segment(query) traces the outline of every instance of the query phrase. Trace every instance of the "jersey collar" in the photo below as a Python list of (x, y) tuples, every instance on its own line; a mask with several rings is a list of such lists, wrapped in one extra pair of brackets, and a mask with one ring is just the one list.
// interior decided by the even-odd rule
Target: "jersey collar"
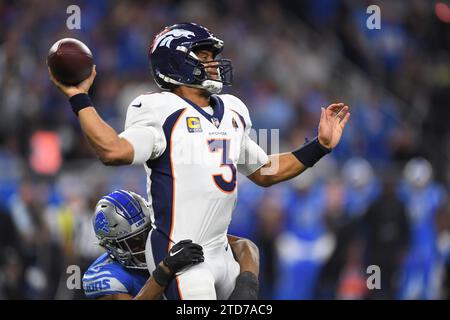
[(218, 128), (219, 127), (223, 117), (224, 111), (224, 105), (222, 100), (216, 95), (211, 95), (210, 99), (211, 107), (212, 105), (214, 111), (212, 115), (209, 114), (200, 107), (188, 99), (181, 97), (182, 99), (188, 103), (193, 107), (209, 121)]

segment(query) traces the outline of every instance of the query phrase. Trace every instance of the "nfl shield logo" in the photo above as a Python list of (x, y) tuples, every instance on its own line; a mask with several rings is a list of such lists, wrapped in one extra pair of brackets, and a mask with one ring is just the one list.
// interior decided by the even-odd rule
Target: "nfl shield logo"
[(236, 132), (238, 128), (238, 125), (235, 119), (236, 118), (232, 118), (232, 125), (234, 128)]
[(219, 127), (220, 123), (218, 119), (216, 117), (212, 117), (211, 120), (213, 124), (217, 127)]

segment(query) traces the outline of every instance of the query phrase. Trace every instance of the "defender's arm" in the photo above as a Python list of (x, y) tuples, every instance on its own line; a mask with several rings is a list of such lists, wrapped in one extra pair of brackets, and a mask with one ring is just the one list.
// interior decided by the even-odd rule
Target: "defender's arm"
[[(153, 276), (151, 276), (139, 292), (133, 299), (134, 300), (156, 300), (160, 299), (166, 287), (158, 283)], [(161, 262), (157, 267), (162, 269), (162, 271), (166, 273), (168, 277), (172, 277), (173, 276), (169, 269)]]
[(228, 300), (255, 300), (258, 298), (259, 288), (259, 283), (258, 279), (259, 271), (259, 252), (257, 246), (249, 240), (228, 235), (228, 240), (236, 259), (240, 266), (240, 273), (236, 279), (235, 287)]
[(119, 293), (121, 294), (115, 294), (102, 296), (97, 299), (98, 300), (132, 300), (133, 298), (131, 295), (123, 293)]
[(227, 235), (229, 243), (233, 252), (234, 256), (236, 260), (239, 264), (241, 273), (247, 271), (253, 273), (257, 278), (259, 275), (259, 251), (256, 245), (251, 241), (247, 239), (242, 238), (231, 235)]

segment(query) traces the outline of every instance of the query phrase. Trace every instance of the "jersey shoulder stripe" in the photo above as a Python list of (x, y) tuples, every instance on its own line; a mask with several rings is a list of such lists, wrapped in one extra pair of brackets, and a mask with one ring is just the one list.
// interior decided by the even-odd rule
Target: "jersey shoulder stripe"
[(83, 282), (83, 288), (87, 297), (95, 297), (103, 295), (118, 293), (129, 293), (133, 279), (120, 263), (111, 259), (106, 252), (96, 260), (88, 269), (85, 273), (82, 280)]
[(129, 294), (129, 290), (117, 279), (112, 277), (104, 277), (98, 279), (94, 281), (86, 282), (83, 283), (83, 287), (86, 297), (93, 298), (102, 296), (115, 294), (122, 293)]

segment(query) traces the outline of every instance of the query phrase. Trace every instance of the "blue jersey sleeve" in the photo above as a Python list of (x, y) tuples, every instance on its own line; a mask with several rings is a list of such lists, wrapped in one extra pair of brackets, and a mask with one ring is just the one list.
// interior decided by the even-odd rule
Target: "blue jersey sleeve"
[(107, 255), (103, 255), (92, 264), (83, 276), (83, 287), (86, 297), (91, 298), (97, 298), (103, 296), (117, 294), (131, 294), (131, 290), (133, 283), (132, 277), (124, 271), (122, 266), (118, 263), (110, 259)]

